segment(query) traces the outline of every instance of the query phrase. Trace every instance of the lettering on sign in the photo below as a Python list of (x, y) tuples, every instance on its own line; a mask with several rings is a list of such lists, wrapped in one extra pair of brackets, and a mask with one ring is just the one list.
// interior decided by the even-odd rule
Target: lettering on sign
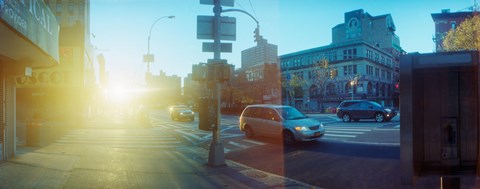
[(68, 71), (55, 71), (51, 72), (45, 71), (43, 72), (33, 72), (31, 77), (21, 76), (23, 77), (17, 77), (16, 79), (16, 83), (18, 87), (27, 86), (32, 86), (32, 87), (37, 85), (39, 86), (43, 86), (47, 85), (52, 87), (59, 86), (70, 85), (71, 83), (70, 76), (70, 72)]

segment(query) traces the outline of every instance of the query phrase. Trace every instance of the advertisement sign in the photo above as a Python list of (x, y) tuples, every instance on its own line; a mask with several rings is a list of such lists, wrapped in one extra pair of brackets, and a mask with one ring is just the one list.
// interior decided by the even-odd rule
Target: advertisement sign
[(5, 23), (14, 29), (32, 42), (58, 62), (59, 60), (59, 51), (58, 47), (59, 41), (59, 25), (54, 14), (51, 11), (45, 4), (43, 0), (0, 0), (0, 23)]

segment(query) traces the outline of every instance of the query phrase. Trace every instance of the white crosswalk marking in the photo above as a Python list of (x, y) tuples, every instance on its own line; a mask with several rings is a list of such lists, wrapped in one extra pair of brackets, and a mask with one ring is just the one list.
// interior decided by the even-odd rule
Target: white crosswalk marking
[(331, 137), (340, 138), (354, 138), (358, 136), (366, 133), (372, 131), (372, 128), (360, 127), (347, 127), (329, 126), (325, 126), (326, 132), (324, 136), (327, 138)]
[(71, 131), (56, 141), (55, 143), (61, 145), (93, 145), (109, 147), (122, 148), (173, 148), (181, 146), (182, 142), (177, 139), (166, 134), (158, 133), (132, 132), (127, 131), (129, 130), (119, 130), (97, 129), (80, 129)]

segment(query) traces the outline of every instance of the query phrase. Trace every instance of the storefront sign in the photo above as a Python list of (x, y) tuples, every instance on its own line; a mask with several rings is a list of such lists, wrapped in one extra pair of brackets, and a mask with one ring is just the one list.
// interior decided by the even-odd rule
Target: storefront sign
[(68, 71), (67, 71), (48, 70), (50, 71), (41, 71), (33, 72), (31, 77), (21, 76), (23, 77), (17, 77), (16, 80), (16, 84), (17, 88), (32, 87), (65, 87), (72, 86), (72, 76), (71, 78), (72, 73)]
[(10, 26), (20, 33), (47, 53), (58, 62), (59, 58), (58, 46), (59, 40), (59, 25), (54, 15), (51, 11), (45, 4), (43, 0), (0, 0), (0, 21), (2, 21)]

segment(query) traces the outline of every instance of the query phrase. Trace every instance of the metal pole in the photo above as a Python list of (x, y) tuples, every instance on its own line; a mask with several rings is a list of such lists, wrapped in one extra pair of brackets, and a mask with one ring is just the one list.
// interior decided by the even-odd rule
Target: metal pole
[[(164, 18), (167, 18), (172, 19), (176, 17), (174, 16), (165, 16), (161, 17), (154, 21), (151, 26), (149, 31), (147, 47), (147, 56), (151, 55), (150, 54), (150, 43), (151, 33), (154, 26), (158, 21)], [(150, 60), (146, 62), (147, 64), (147, 73), (150, 73), (150, 65), (151, 61)]]
[[(220, 108), (221, 88), (221, 84), (218, 80), (220, 76), (215, 74), (213, 83), (215, 82), (213, 91), (214, 89), (213, 99), (217, 102), (215, 103), (216, 107), (215, 107), (217, 114), (216, 119), (216, 124), (213, 130), (212, 137), (212, 142), (209, 147), (208, 165), (213, 166), (225, 166), (224, 150), (223, 145), (220, 140), (221, 110)], [(216, 62), (220, 62), (221, 47), (220, 36), (220, 25), (221, 21), (220, 20), (221, 16), (222, 8), (220, 4), (220, 0), (214, 0), (214, 9), (213, 7), (214, 15), (214, 49), (214, 62), (210, 64), (215, 64)]]

